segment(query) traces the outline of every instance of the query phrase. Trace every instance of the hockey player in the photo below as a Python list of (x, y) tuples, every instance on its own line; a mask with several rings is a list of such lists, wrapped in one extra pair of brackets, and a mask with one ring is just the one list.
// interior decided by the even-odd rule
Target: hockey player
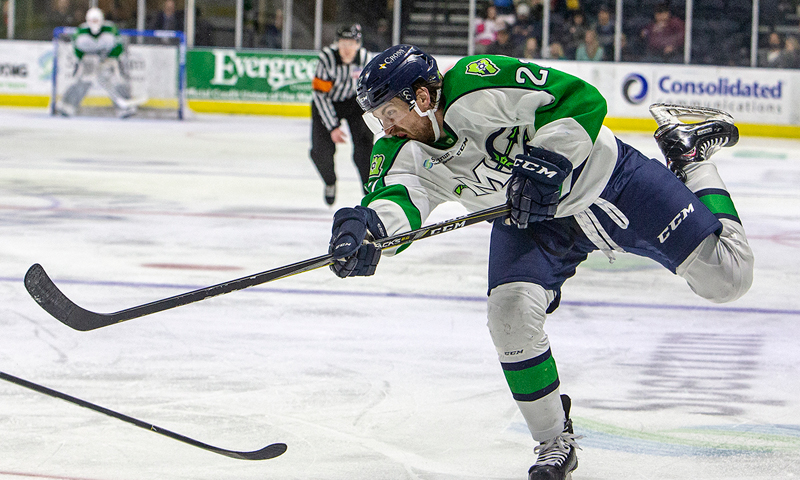
[(607, 112), (606, 101), (592, 85), (558, 70), (502, 56), (474, 56), (461, 59), (442, 77), (433, 58), (414, 46), (395, 45), (377, 56), (365, 67), (358, 84), (358, 100), (372, 129), (386, 133), (374, 146), (368, 190), (359, 207), (341, 209), (334, 214), (330, 251), (338, 260), (331, 268), (340, 277), (373, 274), (380, 258), (380, 249), (365, 241), (420, 227), (433, 208), (446, 201), (456, 201), (473, 211), (509, 202), (511, 216), (493, 222), (488, 271), (488, 328), (512, 394), (536, 443), (537, 459), (529, 471), (529, 480), (568, 478), (577, 465), (576, 439), (569, 416), (570, 398), (560, 394), (560, 381), (544, 327), (546, 315), (558, 308), (562, 286), (591, 251), (600, 249), (612, 260), (616, 252), (626, 251), (653, 259), (684, 279), (697, 294), (713, 302), (729, 302), (745, 294), (752, 282), (753, 256), (738, 216), (725, 187), (709, 157), (719, 148), (736, 144), (739, 132), (724, 112), (703, 110), (705, 121), (693, 125), (679, 122), (681, 107), (659, 105), (652, 108), (661, 126), (655, 136), (672, 170), (685, 179), (685, 183), (662, 164), (619, 140), (602, 122)]
[(337, 144), (346, 142), (346, 134), (341, 125), (341, 120), (346, 120), (350, 131), (353, 148), (353, 161), (358, 169), (362, 184), (366, 183), (369, 173), (369, 162), (373, 141), (373, 135), (362, 119), (362, 112), (356, 100), (356, 80), (369, 59), (367, 50), (362, 47), (362, 33), (360, 25), (356, 24), (337, 29), (337, 42), (333, 45), (324, 47), (319, 54), (319, 60), (313, 81), (312, 127), (310, 156), (324, 182), (324, 200), (329, 205), (334, 204), (336, 193), (336, 177), (334, 165), (334, 156)]
[(119, 117), (126, 118), (136, 113), (136, 105), (131, 100), (131, 88), (120, 57), (124, 52), (124, 45), (119, 41), (117, 28), (110, 22), (105, 22), (103, 11), (93, 6), (86, 12), (86, 22), (80, 25), (73, 37), (73, 47), (77, 62), (74, 75), (75, 81), (68, 88), (56, 108), (63, 116), (71, 116), (75, 114), (83, 99), (91, 87), (93, 78), (105, 90), (114, 104)]

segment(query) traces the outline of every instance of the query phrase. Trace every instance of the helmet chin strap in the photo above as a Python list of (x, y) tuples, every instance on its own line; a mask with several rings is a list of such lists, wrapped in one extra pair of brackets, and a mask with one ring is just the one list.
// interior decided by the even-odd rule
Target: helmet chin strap
[(418, 102), (414, 102), (414, 109), (417, 114), (421, 117), (427, 117), (431, 122), (434, 134), (434, 142), (438, 141), (441, 136), (441, 131), (439, 127), (438, 122), (435, 116), (435, 113), (438, 109), (439, 104), (438, 99), (433, 107), (425, 112), (422, 112), (417, 103)]

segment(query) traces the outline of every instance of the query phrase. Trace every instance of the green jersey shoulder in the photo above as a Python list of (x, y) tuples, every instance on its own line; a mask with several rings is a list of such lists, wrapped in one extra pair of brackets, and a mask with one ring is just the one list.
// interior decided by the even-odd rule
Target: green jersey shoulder
[(553, 97), (550, 103), (537, 109), (535, 125), (537, 129), (543, 125), (562, 118), (574, 118), (587, 132), (594, 142), (607, 111), (606, 101), (594, 86), (576, 77), (561, 71), (514, 58), (496, 55), (467, 56), (457, 62), (445, 75), (443, 85), (444, 108), (446, 112), (464, 96), (484, 90), (499, 89), (519, 89), (535, 92), (543, 92)]
[(98, 54), (113, 58), (117, 58), (124, 52), (124, 46), (119, 40), (119, 32), (116, 26), (110, 22), (105, 22), (97, 34), (92, 33), (87, 23), (81, 24), (75, 32), (72, 38), (74, 53), (80, 59), (87, 54)]

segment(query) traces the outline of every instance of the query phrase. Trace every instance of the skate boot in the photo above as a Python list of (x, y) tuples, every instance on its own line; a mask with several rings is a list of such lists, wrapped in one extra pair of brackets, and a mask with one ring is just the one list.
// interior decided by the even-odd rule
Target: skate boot
[[(719, 110), (702, 107), (690, 107), (662, 104), (655, 104), (650, 107), (651, 113), (659, 124), (654, 136), (658, 145), (665, 157), (669, 168), (680, 179), (685, 182), (687, 177), (684, 168), (687, 164), (705, 161), (721, 148), (735, 145), (739, 138), (738, 128), (734, 125), (733, 118), (728, 114)], [(682, 120), (689, 117), (700, 121), (696, 123), (684, 123)]]
[(331, 205), (335, 202), (336, 194), (336, 185), (335, 184), (331, 185), (326, 185), (324, 189), (324, 195), (325, 201), (327, 205)]
[(563, 432), (557, 437), (541, 443), (533, 451), (538, 454), (537, 462), (528, 470), (528, 480), (564, 480), (571, 479), (571, 472), (577, 468), (578, 464), (576, 452), (579, 448), (575, 440), (583, 437), (574, 435), (572, 424), (569, 414), (572, 400), (566, 395), (561, 395), (566, 420)]

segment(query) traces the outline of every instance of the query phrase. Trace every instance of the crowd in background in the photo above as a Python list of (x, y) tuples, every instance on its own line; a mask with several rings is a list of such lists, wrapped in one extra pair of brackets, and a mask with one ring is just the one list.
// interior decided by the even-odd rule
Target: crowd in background
[[(476, 52), (502, 54), (525, 58), (547, 58), (592, 61), (614, 61), (615, 8), (612, 0), (481, 0), (474, 33)], [(620, 60), (635, 62), (682, 63), (684, 58), (685, 0), (648, 0), (634, 1), (624, 0)], [(749, 65), (752, 9), (752, 0), (705, 0), (694, 2), (691, 53), (691, 64), (742, 66)], [(800, 68), (800, 0), (760, 0), (758, 67)], [(323, 15), (331, 19), (331, 24), (358, 22), (364, 26), (364, 44), (370, 51), (380, 51), (391, 45), (392, 0), (326, 0)], [(49, 39), (55, 26), (76, 26), (83, 21), (88, 0), (16, 0), (18, 25), (15, 38), (42, 40)], [(281, 0), (245, 0), (243, 48), (283, 48), (284, 13)], [(196, 9), (194, 46), (232, 47), (234, 34), (233, 22), (234, 2), (196, 1), (205, 9), (214, 4), (214, 12)], [(184, 0), (147, 0), (146, 28), (184, 30)], [(310, 49), (313, 35), (313, 15), (297, 13), (313, 7), (313, 1), (295, 0), (292, 49)], [(109, 20), (115, 21), (120, 28), (136, 28), (136, 0), (97, 0)], [(543, 37), (543, 1), (550, 1), (549, 43), (546, 52), (541, 52)], [(5, 39), (8, 20), (8, 0), (0, 0), (3, 5), (3, 19), (0, 34)], [(415, 0), (403, 0), (404, 12), (413, 9)], [(220, 12), (230, 17), (221, 19)]]
[[(541, 51), (543, 35), (543, 0), (496, 0), (485, 4), (475, 30), (475, 52), (480, 53), (500, 54), (532, 59), (543, 58), (589, 61), (613, 61), (615, 52), (615, 23), (613, 6), (600, 0), (551, 0), (548, 54)], [(621, 61), (664, 63), (682, 63), (684, 58), (685, 26), (683, 18), (685, 2), (638, 2), (638, 9), (626, 7), (627, 12), (621, 37)], [(748, 0), (709, 0), (695, 4), (692, 55), (693, 63), (724, 65), (746, 65), (749, 59), (750, 15), (747, 10), (753, 8)], [(765, 45), (760, 45), (758, 65), (763, 67), (784, 68), (800, 68), (800, 21), (796, 33), (783, 35), (771, 29), (775, 23), (787, 18), (767, 16), (764, 28), (770, 30)], [(800, 13), (800, 2), (783, 1), (775, 5), (773, 10)], [(770, 0), (761, 3), (770, 7)]]

